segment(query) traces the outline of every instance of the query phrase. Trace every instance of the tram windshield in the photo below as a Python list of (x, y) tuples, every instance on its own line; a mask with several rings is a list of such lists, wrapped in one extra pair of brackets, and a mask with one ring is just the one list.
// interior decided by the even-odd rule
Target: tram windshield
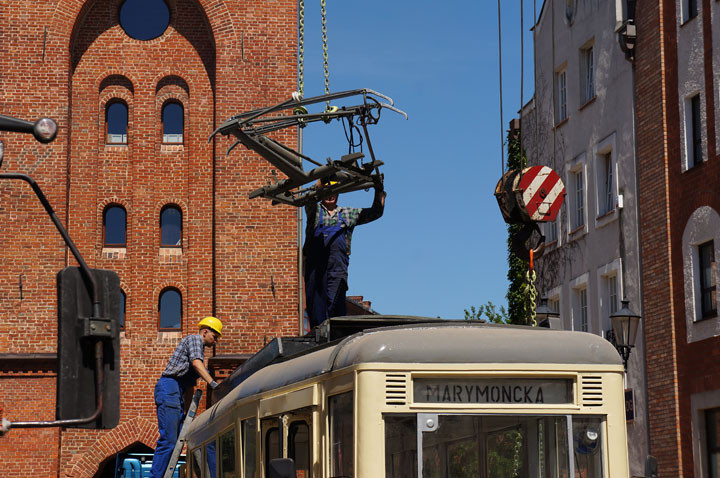
[(603, 438), (602, 428), (604, 416), (545, 416), (432, 414), (385, 415), (385, 458), (386, 478), (536, 478), (603, 478)]

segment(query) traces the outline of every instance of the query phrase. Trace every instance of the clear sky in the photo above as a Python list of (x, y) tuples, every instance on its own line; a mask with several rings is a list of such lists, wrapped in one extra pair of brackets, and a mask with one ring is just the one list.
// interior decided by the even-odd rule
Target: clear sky
[[(331, 92), (366, 87), (393, 97), (396, 106), (408, 113), (409, 121), (385, 109), (378, 125), (371, 127), (370, 133), (376, 157), (384, 162), (385, 183), (388, 196), (384, 217), (374, 223), (357, 227), (353, 238), (348, 295), (363, 295), (379, 313), (463, 318), (464, 309), (491, 301), (497, 305), (506, 305), (507, 276), (506, 228), (493, 193), (501, 174), (501, 137), (498, 58), (498, 15), (496, 0), (460, 0), (441, 3), (427, 0), (403, 1), (365, 0), (361, 2), (327, 1), (327, 15)], [(502, 1), (502, 21), (504, 131), (521, 106), (520, 1)], [(306, 0), (305, 71), (305, 97), (324, 93), (319, 1)], [(338, 158), (347, 146), (341, 128), (316, 124), (304, 129), (304, 152), (315, 159)], [(532, 97), (533, 85), (532, 32), (533, 0), (524, 0), (524, 103)], [(349, 206), (370, 206), (373, 192), (358, 192), (341, 196), (339, 204)], [(538, 15), (542, 1), (536, 2)]]

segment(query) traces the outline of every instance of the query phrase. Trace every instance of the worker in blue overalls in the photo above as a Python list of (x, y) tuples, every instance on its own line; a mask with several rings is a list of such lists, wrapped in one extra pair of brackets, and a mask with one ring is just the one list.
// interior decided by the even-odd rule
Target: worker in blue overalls
[[(377, 182), (375, 186), (374, 202), (370, 208), (359, 208), (339, 207), (337, 203), (338, 195), (328, 196), (317, 204), (306, 205), (305, 210), (307, 219), (306, 238), (303, 250), (305, 258), (305, 284), (306, 306), (310, 328), (315, 327), (328, 318), (346, 315), (345, 294), (348, 288), (348, 272), (351, 238), (355, 226), (368, 223), (382, 217), (386, 194), (383, 189), (382, 182)], [(335, 178), (329, 177), (321, 180), (321, 186), (336, 184)]]
[(209, 388), (213, 389), (218, 386), (206, 368), (204, 360), (204, 348), (209, 348), (217, 343), (222, 332), (222, 322), (214, 317), (206, 317), (198, 323), (199, 333), (185, 337), (176, 348), (155, 387), (154, 394), (160, 436), (154, 453), (150, 477), (157, 478), (163, 477), (169, 462), (180, 432), (184, 407), (183, 394), (188, 387), (194, 387), (199, 376), (207, 383)]

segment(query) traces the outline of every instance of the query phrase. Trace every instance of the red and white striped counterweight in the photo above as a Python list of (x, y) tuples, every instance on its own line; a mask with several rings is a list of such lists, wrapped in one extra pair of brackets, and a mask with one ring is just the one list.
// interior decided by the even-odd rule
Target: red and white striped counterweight
[(510, 171), (503, 176), (496, 186), (495, 194), (505, 221), (512, 224), (542, 222), (551, 222), (555, 220), (566, 195), (566, 191), (563, 183), (557, 172), (546, 166), (533, 166), (523, 169)]

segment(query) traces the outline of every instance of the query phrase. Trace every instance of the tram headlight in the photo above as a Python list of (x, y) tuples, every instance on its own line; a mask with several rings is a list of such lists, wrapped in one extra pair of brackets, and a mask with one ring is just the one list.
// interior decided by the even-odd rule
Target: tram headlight
[(585, 438), (584, 442), (587, 444), (593, 444), (597, 441), (599, 437), (599, 433), (596, 430), (589, 428), (585, 430)]
[(586, 426), (575, 434), (575, 450), (577, 454), (587, 455), (594, 454), (598, 449), (600, 434), (598, 429), (593, 426)]

